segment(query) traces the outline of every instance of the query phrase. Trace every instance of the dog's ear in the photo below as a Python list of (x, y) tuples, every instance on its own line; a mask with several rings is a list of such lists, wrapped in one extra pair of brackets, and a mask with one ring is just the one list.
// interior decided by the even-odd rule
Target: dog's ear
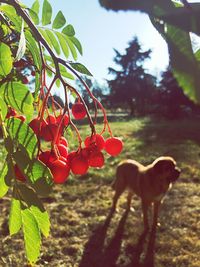
[(162, 159), (160, 161), (159, 159), (156, 163), (155, 161), (154, 169), (157, 173), (168, 172), (174, 170), (175, 166), (174, 162), (170, 160)]
[(165, 161), (164, 160), (160, 160), (156, 162), (153, 167), (156, 173), (162, 173), (164, 171), (165, 165)]

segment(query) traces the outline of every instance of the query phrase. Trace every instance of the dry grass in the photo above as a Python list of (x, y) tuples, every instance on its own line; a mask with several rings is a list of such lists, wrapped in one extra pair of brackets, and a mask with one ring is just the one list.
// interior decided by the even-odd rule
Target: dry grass
[[(124, 137), (125, 145), (123, 153), (117, 158), (107, 157), (106, 165), (102, 170), (91, 170), (87, 176), (80, 178), (71, 177), (67, 184), (63, 186), (55, 186), (53, 194), (44, 200), (46, 208), (50, 212), (52, 224), (51, 236), (43, 241), (41, 258), (35, 266), (70, 267), (168, 267), (200, 267), (200, 242), (199, 238), (200, 226), (200, 159), (199, 155), (200, 131), (200, 124), (198, 119), (177, 121), (159, 121), (146, 118), (146, 119), (117, 122), (112, 122), (112, 128), (115, 135)], [(113, 193), (109, 185), (114, 176), (115, 167), (121, 159), (129, 157), (148, 164), (159, 155), (171, 155), (176, 159), (182, 170), (181, 177), (168, 194), (161, 209), (160, 218), (161, 226), (157, 229), (157, 233), (142, 234), (142, 223), (140, 203), (136, 197), (133, 201), (134, 212), (125, 213), (126, 195), (122, 196), (119, 202), (119, 210), (111, 217), (109, 213)], [(8, 236), (8, 228), (7, 224), (9, 205), (9, 198), (4, 198), (0, 203), (1, 212), (0, 223), (0, 266), (11, 267), (26, 267), (26, 263), (23, 246), (21, 233), (12, 238)], [(86, 127), (82, 126), (84, 133)]]

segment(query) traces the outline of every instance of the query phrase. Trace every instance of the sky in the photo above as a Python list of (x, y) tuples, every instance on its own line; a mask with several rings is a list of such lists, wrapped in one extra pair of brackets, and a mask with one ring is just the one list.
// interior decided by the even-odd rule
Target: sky
[[(152, 25), (147, 15), (137, 12), (128, 11), (130, 12), (119, 11), (121, 12), (108, 11), (102, 8), (97, 0), (49, 0), (53, 8), (54, 16), (56, 15), (57, 11), (61, 10), (67, 19), (67, 23), (71, 24), (75, 27), (76, 35), (83, 47), (83, 56), (79, 56), (78, 61), (84, 64), (90, 71), (98, 82), (103, 83), (105, 79), (109, 79), (108, 72), (108, 67), (115, 67), (113, 60), (115, 55), (114, 48), (120, 52), (123, 53), (128, 45), (128, 42), (136, 35), (144, 50), (152, 49), (151, 59), (146, 62), (145, 67), (147, 71), (159, 77), (159, 72), (165, 70), (168, 64), (168, 51), (166, 43)], [(30, 0), (21, 0), (22, 2), (30, 7), (34, 1)]]

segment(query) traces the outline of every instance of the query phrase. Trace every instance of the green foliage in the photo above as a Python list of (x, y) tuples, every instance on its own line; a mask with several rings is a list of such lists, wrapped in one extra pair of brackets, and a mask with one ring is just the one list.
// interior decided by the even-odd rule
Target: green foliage
[[(45, 164), (40, 161), (38, 156), (41, 152), (41, 143), (40, 136), (29, 127), (29, 123), (33, 118), (34, 114), (38, 111), (38, 116), (46, 116), (38, 101), (44, 100), (43, 104), (45, 109), (49, 102), (45, 99), (47, 92), (46, 73), (51, 76), (55, 75), (55, 83), (59, 88), (61, 81), (66, 91), (66, 79), (74, 79), (74, 76), (78, 76), (76, 70), (87, 75), (91, 75), (85, 66), (80, 63), (74, 62), (66, 62), (71, 58), (75, 61), (78, 59), (78, 54), (82, 54), (82, 45), (76, 36), (74, 27), (68, 23), (64, 15), (61, 10), (54, 16), (52, 6), (48, 0), (44, 0), (41, 6), (39, 0), (34, 1), (31, 9), (14, 0), (0, 3), (0, 14), (1, 18), (0, 29), (0, 124), (2, 131), (6, 153), (6, 160), (0, 172), (0, 197), (4, 197), (10, 188), (13, 192), (11, 201), (9, 217), (9, 229), (10, 235), (15, 235), (21, 230), (23, 231), (27, 258), (31, 264), (36, 262), (40, 254), (41, 238), (41, 234), (47, 237), (50, 231), (50, 223), (49, 216), (38, 196), (47, 196), (51, 193), (54, 182), (51, 171)], [(66, 59), (59, 58), (60, 55), (64, 55)], [(63, 111), (66, 107), (62, 102)], [(27, 79), (32, 75), (32, 80)]]
[(124, 0), (99, 0), (100, 4), (107, 9), (111, 9), (116, 11), (121, 10), (138, 10), (148, 14), (153, 24), (167, 42), (169, 50), (170, 61), (173, 72), (178, 81), (180, 86), (183, 88), (185, 93), (194, 101), (200, 102), (200, 80), (198, 74), (200, 70), (199, 61), (198, 61), (192, 48), (192, 42), (190, 36), (190, 31), (198, 35), (200, 34), (200, 3), (191, 3), (186, 6), (171, 0), (152, 0), (148, 1), (144, 0), (138, 1)]
[(0, 89), (0, 94), (6, 103), (21, 113), (26, 114), (27, 119), (28, 121), (32, 118), (33, 114), (33, 99), (32, 95), (27, 87), (27, 86), (24, 85), (18, 82), (12, 82), (11, 80), (11, 82), (3, 84)]
[(4, 77), (8, 75), (11, 72), (12, 68), (12, 56), (11, 51), (9, 46), (3, 43), (0, 43), (0, 77)]

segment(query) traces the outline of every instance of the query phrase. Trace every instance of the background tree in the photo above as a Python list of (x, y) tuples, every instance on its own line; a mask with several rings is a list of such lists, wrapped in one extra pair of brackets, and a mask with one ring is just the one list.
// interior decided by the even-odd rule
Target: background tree
[(120, 105), (124, 106), (124, 104), (129, 106), (130, 110), (130, 114), (132, 115), (136, 112), (142, 115), (145, 113), (145, 108), (148, 103), (154, 87), (155, 81), (155, 77), (145, 72), (143, 65), (146, 60), (150, 57), (151, 50), (143, 51), (142, 50), (137, 38), (135, 37), (131, 42), (130, 40), (129, 45), (126, 49), (124, 54), (120, 54), (116, 49), (115, 51), (116, 55), (114, 59), (115, 64), (119, 65), (119, 69), (109, 68), (109, 73), (113, 75), (114, 79), (108, 81), (110, 88), (110, 100), (116, 105)]
[(168, 46), (170, 62), (173, 73), (179, 84), (190, 98), (195, 101), (200, 102), (200, 67), (199, 63), (200, 57), (200, 49), (193, 49), (193, 47), (190, 32), (200, 35), (200, 7), (199, 3), (189, 3), (185, 0), (180, 1), (170, 0), (142, 0), (138, 1), (128, 0), (99, 0), (100, 3), (105, 9), (117, 11), (122, 10), (126, 11), (128, 10), (145, 12), (149, 17), (153, 25), (159, 32), (166, 41)]
[(199, 107), (184, 94), (183, 89), (179, 86), (177, 81), (174, 77), (170, 66), (166, 71), (162, 73), (162, 78), (160, 82), (160, 85), (157, 92), (157, 101), (156, 99), (157, 104), (158, 112), (162, 113), (165, 117), (176, 119), (183, 116), (188, 115), (190, 115), (199, 112)]

